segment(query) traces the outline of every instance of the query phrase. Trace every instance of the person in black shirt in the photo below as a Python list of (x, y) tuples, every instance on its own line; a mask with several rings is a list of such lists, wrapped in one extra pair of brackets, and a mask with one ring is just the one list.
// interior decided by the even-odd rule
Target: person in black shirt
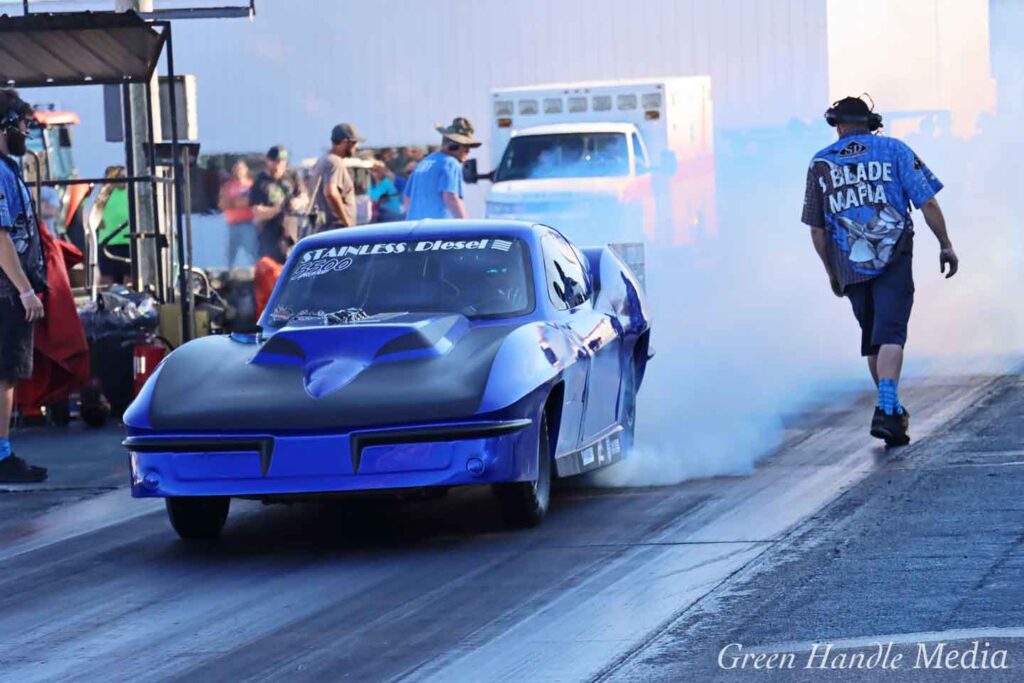
[[(288, 213), (295, 210), (295, 201), (301, 194), (296, 177), (287, 172), (288, 152), (283, 146), (276, 145), (267, 151), (265, 169), (256, 178), (250, 191), (249, 196), (259, 234), (260, 257), (268, 256), (275, 259), (279, 256), (281, 240), (285, 235), (285, 219)], [(294, 241), (298, 235), (289, 235)]]

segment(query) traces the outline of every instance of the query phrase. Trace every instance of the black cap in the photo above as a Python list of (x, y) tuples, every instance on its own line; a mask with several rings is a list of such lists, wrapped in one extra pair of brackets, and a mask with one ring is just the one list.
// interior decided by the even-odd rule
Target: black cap
[(0, 91), (0, 116), (6, 120), (15, 121), (21, 118), (31, 118), (33, 111), (33, 107), (21, 99), (17, 91), (12, 88), (2, 88)]
[(863, 99), (856, 97), (848, 96), (836, 102), (833, 106), (831, 110), (835, 116), (840, 122), (844, 119), (862, 120), (867, 118), (872, 112), (868, 105)]
[(275, 145), (270, 148), (266, 154), (266, 159), (270, 161), (287, 161), (288, 157), (288, 150), (282, 145)]
[(339, 123), (333, 127), (331, 134), (331, 140), (334, 145), (346, 140), (353, 140), (359, 142), (365, 141), (365, 138), (360, 136), (354, 126), (348, 123)]
[(828, 125), (835, 127), (841, 124), (862, 126), (872, 133), (884, 126), (882, 116), (874, 111), (874, 104), (872, 100), (870, 105), (863, 99), (867, 97), (870, 101), (870, 96), (865, 93), (860, 97), (846, 97), (837, 101), (825, 112), (824, 117)]

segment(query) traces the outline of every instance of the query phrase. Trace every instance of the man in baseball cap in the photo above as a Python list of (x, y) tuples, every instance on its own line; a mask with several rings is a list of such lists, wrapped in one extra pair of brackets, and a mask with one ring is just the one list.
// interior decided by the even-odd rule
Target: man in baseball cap
[(408, 220), (419, 220), (427, 218), (467, 218), (463, 200), (463, 166), (471, 151), (483, 143), (474, 138), (474, 127), (466, 117), (456, 117), (449, 126), (437, 126), (436, 130), (442, 135), (442, 149), (429, 155), (418, 163), (403, 191), (405, 199)]
[(288, 152), (283, 145), (275, 145), (268, 150), (265, 157), (265, 168), (255, 179), (249, 193), (249, 201), (258, 230), (260, 257), (278, 255), (280, 242), (286, 231), (285, 220), (291, 210), (295, 210), (296, 200), (301, 194), (297, 181), (293, 174), (288, 173)]
[(344, 160), (355, 155), (358, 143), (365, 140), (351, 123), (338, 123), (331, 131), (331, 146), (327, 153), (318, 161), (312, 170), (312, 181), (317, 188), (314, 197), (318, 217), (317, 226), (318, 231), (343, 227), (351, 227), (356, 225), (356, 210), (355, 187), (353, 180)]

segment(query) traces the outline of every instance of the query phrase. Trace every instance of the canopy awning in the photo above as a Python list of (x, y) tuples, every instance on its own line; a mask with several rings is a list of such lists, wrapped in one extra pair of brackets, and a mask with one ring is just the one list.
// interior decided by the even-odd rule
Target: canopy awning
[(165, 39), (164, 34), (133, 12), (77, 12), (54, 14), (33, 14), (26, 16), (0, 16), (0, 86), (20, 87), (145, 82), (151, 78), (160, 56)]

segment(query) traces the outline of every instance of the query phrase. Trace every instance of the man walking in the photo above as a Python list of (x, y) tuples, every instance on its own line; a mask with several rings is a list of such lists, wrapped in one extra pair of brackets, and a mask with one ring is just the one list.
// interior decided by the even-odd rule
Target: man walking
[(316, 164), (312, 171), (312, 181), (315, 187), (319, 183), (314, 199), (318, 217), (318, 231), (355, 226), (357, 222), (356, 211), (355, 186), (349, 171), (343, 161), (355, 155), (358, 143), (366, 139), (359, 136), (354, 126), (347, 123), (341, 123), (333, 127), (331, 134), (331, 148)]
[(943, 185), (907, 145), (897, 139), (875, 134), (882, 126), (882, 118), (860, 98), (845, 97), (825, 112), (826, 121), (837, 129), (838, 140), (815, 154), (808, 169), (802, 220), (810, 228), (814, 247), (823, 263), (834, 295), (848, 298), (862, 331), (861, 348), (879, 393), (870, 431), (871, 435), (884, 440), (889, 447), (908, 444), (909, 413), (899, 401), (898, 388), (914, 292), (912, 272), (913, 231), (910, 205), (919, 208), (940, 246), (940, 271), (950, 278), (958, 271), (958, 260), (947, 233), (944, 217), (935, 196)]
[(463, 201), (463, 166), (471, 150), (480, 146), (481, 142), (473, 138), (474, 129), (469, 120), (463, 117), (456, 117), (450, 126), (436, 128), (442, 135), (442, 149), (429, 155), (417, 164), (403, 191), (407, 211), (406, 220), (455, 218), (462, 219), (467, 217)]
[(33, 324), (44, 316), (44, 306), (38, 295), (46, 291), (46, 270), (37, 221), (28, 190), (20, 175), (17, 162), (11, 157), (21, 157), (26, 153), (27, 122), (32, 110), (12, 89), (0, 90), (0, 482), (40, 482), (47, 478), (47, 468), (32, 466), (12, 453), (9, 430), (14, 398), (14, 387), (17, 381), (31, 378), (33, 359)]

